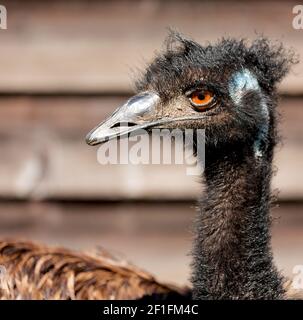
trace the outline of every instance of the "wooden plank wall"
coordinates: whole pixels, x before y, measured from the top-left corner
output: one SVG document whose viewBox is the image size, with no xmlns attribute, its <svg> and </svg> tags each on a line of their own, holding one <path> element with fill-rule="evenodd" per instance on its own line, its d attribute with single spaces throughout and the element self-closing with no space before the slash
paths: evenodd
<svg viewBox="0 0 303 320">
<path fill-rule="evenodd" d="M 86 146 L 84 140 L 85 134 L 132 93 L 132 79 L 135 69 L 144 66 L 156 49 L 160 48 L 168 26 L 176 27 L 184 33 L 202 42 L 214 40 L 222 36 L 238 36 L 254 38 L 257 32 L 282 41 L 303 55 L 303 32 L 292 28 L 292 9 L 297 1 L 186 1 L 58 1 L 47 2 L 37 1 L 11 1 L 1 1 L 8 8 L 8 30 L 0 30 L 0 177 L 0 197 L 6 199 L 80 199 L 84 200 L 99 199 L 192 199 L 197 195 L 199 188 L 194 178 L 186 175 L 183 166 L 101 166 L 97 161 L 97 150 Z M 275 162 L 278 172 L 274 182 L 274 188 L 280 188 L 280 200 L 301 200 L 303 196 L 303 172 L 301 168 L 303 157 L 303 62 L 300 62 L 281 85 L 280 91 L 283 96 L 279 107 L 282 115 L 281 131 L 284 137 L 283 146 L 279 147 Z"/>
<path fill-rule="evenodd" d="M 129 260 L 152 273 L 164 281 L 183 285 L 189 282 L 191 272 L 190 267 L 191 258 L 192 226 L 196 212 L 188 203 L 160 202 L 136 203 L 114 202 L 80 202 L 59 202 L 0 202 L 0 239 L 6 237 L 18 239 L 23 238 L 51 245 L 67 247 L 78 250 L 95 251 L 96 246 L 100 246 L 120 258 Z M 276 264 L 279 269 L 283 271 L 283 275 L 293 277 L 293 266 L 302 264 L 303 258 L 302 205 L 284 204 L 273 211 L 273 250 Z"/>
</svg>

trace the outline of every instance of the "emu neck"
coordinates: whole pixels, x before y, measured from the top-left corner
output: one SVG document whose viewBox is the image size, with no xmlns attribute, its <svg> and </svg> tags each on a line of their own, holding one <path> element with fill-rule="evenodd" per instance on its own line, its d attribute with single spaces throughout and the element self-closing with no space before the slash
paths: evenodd
<svg viewBox="0 0 303 320">
<path fill-rule="evenodd" d="M 195 299 L 278 299 L 283 297 L 283 281 L 273 263 L 270 241 L 270 218 L 269 214 L 270 202 L 270 189 L 272 150 L 262 157 L 256 157 L 252 148 L 244 147 L 230 147 L 225 150 L 206 150 L 206 160 L 204 178 L 206 188 L 204 196 L 200 203 L 198 218 L 194 251 L 193 295 Z"/>
</svg>

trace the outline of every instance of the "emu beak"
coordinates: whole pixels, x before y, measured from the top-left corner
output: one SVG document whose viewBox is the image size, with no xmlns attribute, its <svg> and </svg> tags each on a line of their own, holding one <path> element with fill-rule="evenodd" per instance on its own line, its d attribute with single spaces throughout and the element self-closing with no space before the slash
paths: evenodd
<svg viewBox="0 0 303 320">
<path fill-rule="evenodd" d="M 91 145 L 95 145 L 103 143 L 115 138 L 127 136 L 130 133 L 141 132 L 139 130 L 151 128 L 159 123 L 159 106 L 160 98 L 155 92 L 144 92 L 130 98 L 125 104 L 120 107 L 108 118 L 91 131 L 87 136 L 86 139 L 87 144 Z"/>
</svg>

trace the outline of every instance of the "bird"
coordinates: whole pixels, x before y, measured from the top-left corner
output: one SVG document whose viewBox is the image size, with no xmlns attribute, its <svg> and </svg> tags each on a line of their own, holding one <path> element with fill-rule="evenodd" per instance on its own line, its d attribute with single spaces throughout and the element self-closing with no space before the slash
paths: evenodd
<svg viewBox="0 0 303 320">
<path fill-rule="evenodd" d="M 185 136 L 186 130 L 191 129 L 195 131 L 194 152 L 204 171 L 200 174 L 205 189 L 197 203 L 197 215 L 194 225 L 191 271 L 192 298 L 197 300 L 228 299 L 261 299 L 265 300 L 303 298 L 302 291 L 293 287 L 291 279 L 286 279 L 274 264 L 271 242 L 271 220 L 270 211 L 273 201 L 270 186 L 272 175 L 272 163 L 275 146 L 278 142 L 277 115 L 278 94 L 277 86 L 297 61 L 296 54 L 279 43 L 273 42 L 262 36 L 250 41 L 245 39 L 223 38 L 214 43 L 201 44 L 172 30 L 169 35 L 164 50 L 160 51 L 139 77 L 136 83 L 137 93 L 87 135 L 87 144 L 98 145 L 113 139 L 139 134 L 144 130 L 150 133 L 154 129 L 180 129 Z M 198 152 L 200 144 L 205 144 L 204 162 Z M 204 130 L 205 140 L 198 136 L 198 129 Z"/>
<path fill-rule="evenodd" d="M 130 264 L 117 260 L 108 252 L 93 256 L 60 248 L 50 248 L 33 243 L 10 240 L 0 242 L 0 264 L 6 271 L 6 285 L 1 285 L 0 298 L 9 299 L 120 299 L 168 298 L 174 296 L 198 300 L 211 299 L 277 299 L 298 298 L 299 294 L 280 273 L 274 264 L 271 246 L 270 223 L 272 160 L 274 148 L 277 141 L 277 85 L 287 73 L 295 61 L 294 56 L 281 45 L 275 45 L 261 36 L 249 44 L 245 39 L 223 38 L 212 44 L 202 45 L 176 32 L 170 32 L 166 40 L 164 50 L 160 51 L 138 78 L 136 85 L 137 93 L 91 131 L 85 139 L 88 144 L 94 146 L 116 138 L 124 138 L 154 129 L 180 129 L 185 134 L 187 128 L 195 131 L 194 154 L 205 169 L 200 175 L 206 188 L 198 202 L 192 253 L 191 276 L 192 289 L 182 288 L 160 283 L 151 275 Z M 205 164 L 198 151 L 201 143 L 205 143 Z M 201 142 L 198 129 L 205 130 L 205 139 Z"/>
<path fill-rule="evenodd" d="M 151 300 L 184 299 L 189 300 L 190 294 L 190 289 L 159 282 L 152 275 L 124 260 L 118 258 L 103 248 L 93 253 L 82 253 L 59 247 L 50 247 L 27 241 L 13 240 L 8 239 L 0 241 L 0 263 L 1 267 L 0 282 L 0 300 L 130 300 Z"/>
</svg>

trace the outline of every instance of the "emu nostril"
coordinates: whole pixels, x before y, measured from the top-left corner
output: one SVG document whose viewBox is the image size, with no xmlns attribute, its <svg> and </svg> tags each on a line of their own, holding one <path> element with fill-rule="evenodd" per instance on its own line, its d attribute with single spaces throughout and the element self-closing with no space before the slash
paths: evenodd
<svg viewBox="0 0 303 320">
<path fill-rule="evenodd" d="M 138 125 L 136 123 L 128 122 L 118 122 L 116 123 L 110 127 L 112 129 L 118 127 L 130 127 Z"/>
</svg>

